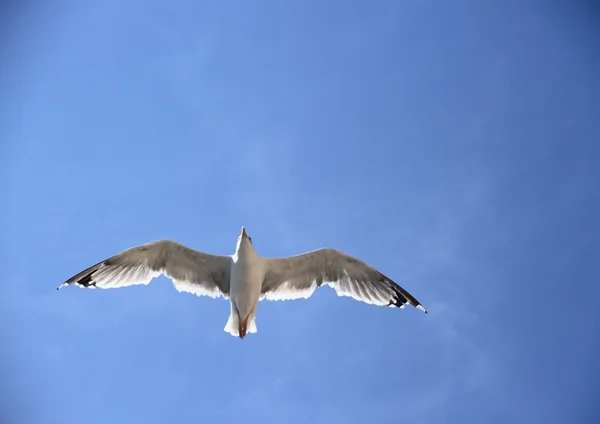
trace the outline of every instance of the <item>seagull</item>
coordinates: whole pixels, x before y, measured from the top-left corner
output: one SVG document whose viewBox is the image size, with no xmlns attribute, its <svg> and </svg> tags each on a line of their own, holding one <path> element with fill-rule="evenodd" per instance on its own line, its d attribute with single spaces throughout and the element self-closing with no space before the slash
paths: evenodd
<svg viewBox="0 0 600 424">
<path fill-rule="evenodd" d="M 159 240 L 127 249 L 86 269 L 67 280 L 57 290 L 72 284 L 84 288 L 118 288 L 133 285 L 146 285 L 157 276 L 164 275 L 171 279 L 176 290 L 201 296 L 222 297 L 229 300 L 231 309 L 224 331 L 242 339 L 249 333 L 257 333 L 255 318 L 259 300 L 290 300 L 310 297 L 318 287 L 326 284 L 333 288 L 339 296 L 346 296 L 369 304 L 403 308 L 407 303 L 427 313 L 426 309 L 409 293 L 382 273 L 361 260 L 331 248 L 322 248 L 294 256 L 275 258 L 261 257 L 254 248 L 252 239 L 242 226 L 234 255 L 227 256 L 214 255 L 195 250 L 172 240 Z"/>
</svg>

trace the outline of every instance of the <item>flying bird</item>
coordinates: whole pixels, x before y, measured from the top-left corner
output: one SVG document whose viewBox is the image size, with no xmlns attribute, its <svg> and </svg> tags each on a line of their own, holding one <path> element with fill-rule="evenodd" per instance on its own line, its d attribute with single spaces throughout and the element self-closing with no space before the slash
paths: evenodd
<svg viewBox="0 0 600 424">
<path fill-rule="evenodd" d="M 214 255 L 198 251 L 171 240 L 161 240 L 148 243 L 125 250 L 88 268 L 69 279 L 56 289 L 73 284 L 85 288 L 116 288 L 133 285 L 145 285 L 162 274 L 170 278 L 178 291 L 216 298 L 220 296 L 230 300 L 230 315 L 223 331 L 243 339 L 248 333 L 257 333 L 255 318 L 259 300 L 289 300 L 310 297 L 318 287 L 326 284 L 333 288 L 339 296 L 348 296 L 368 304 L 403 308 L 407 303 L 427 313 L 426 309 L 409 293 L 389 278 L 365 262 L 335 249 L 323 248 L 290 257 L 273 258 L 261 257 L 254 248 L 252 239 L 242 227 L 234 254 L 229 256 Z"/>
</svg>

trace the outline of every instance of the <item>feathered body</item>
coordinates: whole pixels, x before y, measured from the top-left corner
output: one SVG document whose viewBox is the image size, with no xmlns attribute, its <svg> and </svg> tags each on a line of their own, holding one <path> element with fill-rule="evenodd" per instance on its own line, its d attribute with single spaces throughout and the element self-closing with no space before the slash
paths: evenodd
<svg viewBox="0 0 600 424">
<path fill-rule="evenodd" d="M 232 257 L 230 285 L 230 295 L 231 313 L 224 330 L 234 336 L 245 337 L 246 332 L 254 333 L 258 330 L 255 321 L 256 311 L 261 293 L 262 284 L 265 273 L 262 258 L 258 255 L 253 246 L 250 238 L 244 237 L 239 239 L 235 254 Z"/>
</svg>

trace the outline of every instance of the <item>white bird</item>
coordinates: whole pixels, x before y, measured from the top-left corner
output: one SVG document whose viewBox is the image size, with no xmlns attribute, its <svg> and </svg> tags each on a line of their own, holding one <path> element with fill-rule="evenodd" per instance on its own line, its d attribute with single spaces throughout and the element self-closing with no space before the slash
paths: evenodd
<svg viewBox="0 0 600 424">
<path fill-rule="evenodd" d="M 269 258 L 259 256 L 254 247 L 251 238 L 242 226 L 235 253 L 229 257 L 204 253 L 170 240 L 160 240 L 131 248 L 94 265 L 74 276 L 56 289 L 72 284 L 87 288 L 116 288 L 133 285 L 147 284 L 154 278 L 162 274 L 170 278 L 177 290 L 215 298 L 220 296 L 230 300 L 231 312 L 224 330 L 234 336 L 244 338 L 247 333 L 257 333 L 255 319 L 259 300 L 286 300 L 310 297 L 316 289 L 325 283 L 334 288 L 339 296 L 347 296 L 370 304 L 403 308 L 407 303 L 427 313 L 424 307 L 409 293 L 393 281 L 365 262 L 334 249 L 323 248 L 291 257 Z"/>
</svg>

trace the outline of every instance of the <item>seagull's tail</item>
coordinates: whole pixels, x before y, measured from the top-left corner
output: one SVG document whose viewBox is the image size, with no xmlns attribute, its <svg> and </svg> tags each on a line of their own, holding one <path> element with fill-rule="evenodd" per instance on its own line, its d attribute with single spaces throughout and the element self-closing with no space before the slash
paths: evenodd
<svg viewBox="0 0 600 424">
<path fill-rule="evenodd" d="M 237 315 L 232 311 L 224 328 L 224 331 L 230 334 L 235 337 L 239 337 L 240 333 L 239 332 L 239 320 Z M 254 316 L 247 324 L 247 333 L 257 333 L 257 328 Z"/>
</svg>

